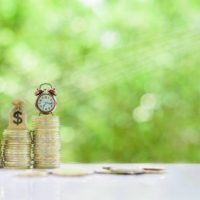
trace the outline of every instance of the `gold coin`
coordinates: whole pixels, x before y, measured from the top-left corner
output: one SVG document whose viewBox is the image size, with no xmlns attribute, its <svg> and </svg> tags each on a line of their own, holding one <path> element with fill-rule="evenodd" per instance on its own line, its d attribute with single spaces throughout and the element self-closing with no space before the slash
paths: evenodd
<svg viewBox="0 0 200 200">
<path fill-rule="evenodd" d="M 59 122 L 53 121 L 48 121 L 50 122 L 44 121 L 38 122 L 34 121 L 36 122 L 33 121 L 32 123 L 32 127 L 34 128 L 43 127 L 57 127 L 61 124 Z"/>
<path fill-rule="evenodd" d="M 35 150 L 34 149 L 33 154 L 37 156 L 38 155 L 43 156 L 47 156 L 45 157 L 50 156 L 56 156 L 60 155 L 60 150 L 50 150 L 52 151 L 48 150 L 50 151 L 40 150 Z"/>
<path fill-rule="evenodd" d="M 31 148 L 32 147 L 32 143 L 24 143 L 18 144 L 20 143 L 13 143 L 15 142 L 12 143 L 8 142 L 10 143 L 5 143 L 4 146 L 4 148 L 11 148 L 9 147 L 18 148 Z"/>
<path fill-rule="evenodd" d="M 31 157 L 31 154 L 28 152 L 22 153 L 24 154 L 19 154 L 18 152 L 14 153 L 11 153 L 3 152 L 4 157 L 15 157 L 13 156 L 18 157 Z"/>
<path fill-rule="evenodd" d="M 44 158 L 42 159 L 34 159 L 34 163 L 37 164 L 44 164 L 44 165 L 48 164 L 52 164 L 53 162 L 53 164 L 56 163 L 60 163 L 60 159 L 58 158 L 53 159 L 55 160 L 47 160 Z"/>
<path fill-rule="evenodd" d="M 13 154 L 17 153 L 15 154 L 21 153 L 28 154 L 33 151 L 30 149 L 20 149 L 18 150 L 10 148 L 11 149 L 6 148 L 6 150 L 5 148 L 3 152 L 6 153 L 10 153 L 12 154 L 15 153 Z"/>
<path fill-rule="evenodd" d="M 34 144 L 38 146 L 39 146 L 39 147 L 44 145 L 45 146 L 60 146 L 58 147 L 62 146 L 60 144 L 60 140 L 52 140 L 45 139 L 41 140 L 34 140 Z"/>
<path fill-rule="evenodd" d="M 34 157 L 34 161 L 37 163 L 41 163 L 41 162 L 45 163 L 52 162 L 60 162 L 60 157 L 53 157 L 46 159 L 48 158 L 42 157 Z"/>
<path fill-rule="evenodd" d="M 7 129 L 3 132 L 6 133 L 14 133 L 12 132 L 17 133 L 29 133 L 29 131 L 25 129 L 26 130 L 20 129 L 22 130 L 18 129 Z"/>
<path fill-rule="evenodd" d="M 52 162 L 46 163 L 38 162 L 34 162 L 34 166 L 46 167 L 44 166 L 48 167 L 53 166 L 51 167 L 55 166 L 59 166 L 61 164 L 58 162 Z"/>
<path fill-rule="evenodd" d="M 60 162 L 35 162 L 34 160 L 34 165 L 37 166 L 56 166 L 60 165 Z"/>
<path fill-rule="evenodd" d="M 33 120 L 47 120 L 47 121 L 55 119 L 54 120 L 56 119 L 57 120 L 59 120 L 59 117 L 57 116 L 44 115 L 42 116 L 35 116 L 34 115 Z"/>
<path fill-rule="evenodd" d="M 110 167 L 103 167 L 104 171 L 105 170 L 111 171 L 109 172 L 113 174 L 130 175 L 133 174 L 138 175 L 136 174 L 140 175 L 138 174 L 144 174 L 144 170 L 142 169 L 133 168 L 135 169 L 124 168 Z"/>
<path fill-rule="evenodd" d="M 60 146 L 60 143 L 57 142 L 57 143 L 54 142 L 53 146 L 52 143 L 48 143 L 42 142 L 44 143 L 41 142 L 39 143 L 35 143 L 34 148 L 35 149 L 56 149 L 60 148 L 61 144 Z"/>
<path fill-rule="evenodd" d="M 4 131 L 3 136 L 2 144 L 3 144 L 2 150 L 3 150 L 2 154 L 4 162 L 4 166 L 7 168 L 11 168 L 16 169 L 21 168 L 23 169 L 30 168 L 32 161 L 31 161 L 32 141 L 30 132 L 27 130 L 8 130 L 8 129 Z"/>
<path fill-rule="evenodd" d="M 22 137 L 21 138 L 7 137 L 5 138 L 4 136 L 3 141 L 6 142 L 12 142 L 10 143 L 15 142 L 21 143 L 26 142 L 31 142 L 32 140 L 32 138 L 28 138 Z"/>
<path fill-rule="evenodd" d="M 146 174 L 159 174 L 164 173 L 167 171 L 163 168 L 153 167 L 147 167 L 143 168 L 143 169 Z"/>
<path fill-rule="evenodd" d="M 2 134 L 6 137 L 9 136 L 13 137 L 11 136 L 16 137 L 23 137 L 21 136 L 27 137 L 31 135 L 29 133 L 25 133 L 24 131 L 24 133 L 20 132 L 4 132 L 4 134 Z"/>
<path fill-rule="evenodd" d="M 53 159 L 55 160 L 47 160 L 44 158 L 42 159 L 34 159 L 34 163 L 37 164 L 47 165 L 52 164 L 59 164 L 60 163 L 60 159 L 58 158 Z"/>
<path fill-rule="evenodd" d="M 18 177 L 40 177 L 47 176 L 47 172 L 45 171 L 39 171 L 33 170 L 35 171 L 30 171 L 17 174 Z"/>
<path fill-rule="evenodd" d="M 47 129 L 45 128 L 49 129 L 51 128 L 54 129 L 59 129 L 60 124 L 51 123 L 47 124 L 48 123 L 44 123 L 40 124 L 33 124 L 33 129 L 35 133 L 35 130 L 40 129 Z"/>
<path fill-rule="evenodd" d="M 54 124 L 50 123 L 52 124 L 47 124 L 33 125 L 33 132 L 34 134 L 37 129 L 43 130 L 46 129 L 52 129 L 59 130 L 60 125 L 58 124 Z"/>
<path fill-rule="evenodd" d="M 4 136 L 3 140 L 8 141 L 16 141 L 17 139 L 18 142 L 23 141 L 31 141 L 31 137 L 25 137 L 27 136 L 23 137 L 9 136 L 5 137 Z"/>
<path fill-rule="evenodd" d="M 7 166 L 16 166 L 14 167 L 21 166 L 30 166 L 31 164 L 31 162 L 14 162 L 8 161 L 4 161 L 4 165 Z"/>
<path fill-rule="evenodd" d="M 32 162 L 32 159 L 30 157 L 26 157 L 26 159 L 24 156 L 24 159 L 18 157 L 14 157 L 11 159 L 10 157 L 9 159 L 5 158 L 4 160 L 11 163 L 14 162 Z"/>
<path fill-rule="evenodd" d="M 34 164 L 41 165 L 53 165 L 60 164 L 59 160 L 51 161 L 43 160 L 39 160 L 41 161 L 34 160 Z"/>
<path fill-rule="evenodd" d="M 43 150 L 47 149 L 47 151 L 53 149 L 51 150 L 55 149 L 53 150 L 59 150 L 61 146 L 59 143 L 51 142 L 47 143 L 45 142 L 37 142 L 36 144 L 35 142 L 34 149 L 35 150 Z"/>
<path fill-rule="evenodd" d="M 58 170 L 54 170 L 48 173 L 51 174 L 55 176 L 59 176 L 72 177 L 77 177 L 91 175 L 92 173 L 86 170 L 82 169 L 56 169 Z"/>
<path fill-rule="evenodd" d="M 33 127 L 46 126 L 58 126 L 61 124 L 57 121 L 33 121 L 32 124 Z"/>
<path fill-rule="evenodd" d="M 3 135 L 5 139 L 7 138 L 14 139 L 18 139 L 19 137 L 19 139 L 23 138 L 27 138 L 28 140 L 30 137 L 30 135 L 21 135 L 17 133 L 18 134 L 9 134 Z"/>
<path fill-rule="evenodd" d="M 15 166 L 10 166 L 4 165 L 4 168 L 9 169 L 30 169 L 31 167 L 30 165 L 20 166 L 22 165 L 18 166 L 19 165 Z"/>
<path fill-rule="evenodd" d="M 54 159 L 41 159 L 43 160 L 34 159 L 34 163 L 39 164 L 43 164 L 56 163 L 60 163 L 60 159 L 58 158 Z"/>
<path fill-rule="evenodd" d="M 101 170 L 95 170 L 94 173 L 101 174 L 113 174 L 111 171 L 103 169 L 99 169 Z"/>
<path fill-rule="evenodd" d="M 44 166 L 34 165 L 34 168 L 39 169 L 53 169 L 61 167 L 60 166 L 60 165 L 46 166 Z"/>
<path fill-rule="evenodd" d="M 60 135 L 58 130 L 54 130 L 50 129 L 52 130 L 47 130 L 43 129 L 43 130 L 38 131 L 33 134 L 33 137 L 42 137 L 43 135 L 43 137 L 47 136 L 52 137 L 57 137 L 55 136 L 59 137 L 59 135 Z"/>
<path fill-rule="evenodd" d="M 32 137 L 28 134 L 21 134 L 15 133 L 17 134 L 4 134 L 4 138 L 29 138 Z"/>
<path fill-rule="evenodd" d="M 46 144 L 50 143 L 48 142 L 55 143 L 59 143 L 60 145 L 60 140 L 58 137 L 57 139 L 53 138 L 52 139 L 50 138 L 44 138 L 40 139 L 36 138 L 32 140 L 35 142 L 42 143 L 42 142 Z"/>
<path fill-rule="evenodd" d="M 15 144 L 19 145 L 17 144 L 22 145 L 27 145 L 32 143 L 32 140 L 30 139 L 23 139 L 25 138 L 19 139 L 20 138 L 16 139 L 13 139 L 7 138 L 5 139 L 4 140 L 4 144 Z"/>
<path fill-rule="evenodd" d="M 31 149 L 31 146 L 26 146 L 28 147 L 24 146 L 20 146 L 19 144 L 19 147 L 11 145 L 5 145 L 4 148 L 4 150 L 17 150 L 15 151 L 20 150 L 27 150 Z"/>
<path fill-rule="evenodd" d="M 4 163 L 7 163 L 7 165 L 15 164 L 16 165 L 23 165 L 21 164 L 26 165 L 30 165 L 33 163 L 29 160 L 13 160 L 9 159 L 11 160 L 4 160 Z"/>
<path fill-rule="evenodd" d="M 50 116 L 38 116 L 33 118 L 32 122 L 34 131 L 33 131 L 32 135 L 34 144 L 33 150 L 34 160 L 34 167 L 37 168 L 46 169 L 51 168 L 55 168 L 59 167 L 60 163 L 60 136 L 59 132 L 60 132 L 59 126 L 60 126 L 58 117 Z"/>
<path fill-rule="evenodd" d="M 55 135 L 49 135 L 51 134 L 47 135 L 49 134 L 45 135 L 40 134 L 38 135 L 34 135 L 33 138 L 35 140 L 49 139 L 52 140 L 59 140 L 60 138 L 59 134 Z"/>
<path fill-rule="evenodd" d="M 49 157 L 60 157 L 60 152 L 59 151 L 57 152 L 47 152 L 43 153 L 42 151 L 42 153 L 38 152 L 34 152 L 35 159 L 37 157 L 46 157 L 44 158 Z"/>
<path fill-rule="evenodd" d="M 30 155 L 30 152 L 24 151 L 19 152 L 18 150 L 18 152 L 14 151 L 9 151 L 7 150 L 2 153 L 5 155 L 21 155 L 19 156 L 26 155 Z"/>
<path fill-rule="evenodd" d="M 58 133 L 54 134 L 56 133 L 44 132 L 39 132 L 41 133 L 37 133 L 37 135 L 33 135 L 33 138 L 60 138 L 60 134 Z"/>
<path fill-rule="evenodd" d="M 51 151 L 55 150 L 59 150 L 60 148 L 60 144 L 55 145 L 57 144 L 53 145 L 55 146 L 44 144 L 43 142 L 43 147 L 41 143 L 41 145 L 36 144 L 34 147 L 34 151 L 37 150 L 35 151 L 39 150 L 43 151 L 42 150 L 48 151 L 51 150 L 49 151 L 53 150 Z"/>
<path fill-rule="evenodd" d="M 52 163 L 56 162 L 54 163 L 60 162 L 60 158 L 58 157 L 56 158 L 45 158 L 41 159 L 41 160 L 37 158 L 36 160 L 34 157 L 34 162 L 37 163 Z"/>
</svg>

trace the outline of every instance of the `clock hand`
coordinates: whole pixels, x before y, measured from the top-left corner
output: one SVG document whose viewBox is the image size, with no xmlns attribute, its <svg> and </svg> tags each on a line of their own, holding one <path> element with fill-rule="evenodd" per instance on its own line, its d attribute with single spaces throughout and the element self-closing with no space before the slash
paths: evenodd
<svg viewBox="0 0 200 200">
<path fill-rule="evenodd" d="M 46 101 L 43 105 L 43 107 L 45 107 L 47 103 Z"/>
<path fill-rule="evenodd" d="M 46 102 L 46 104 L 54 104 L 51 102 Z"/>
</svg>

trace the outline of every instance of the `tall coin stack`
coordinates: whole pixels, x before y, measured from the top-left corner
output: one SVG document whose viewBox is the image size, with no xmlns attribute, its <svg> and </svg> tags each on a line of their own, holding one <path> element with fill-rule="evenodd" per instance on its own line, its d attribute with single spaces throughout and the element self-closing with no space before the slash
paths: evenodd
<svg viewBox="0 0 200 200">
<path fill-rule="evenodd" d="M 13 102 L 12 101 L 13 107 L 10 113 L 9 121 L 9 125 L 8 127 L 3 133 L 2 148 L 4 167 L 9 168 L 23 169 L 24 168 L 30 168 L 32 163 L 31 156 L 32 142 L 30 134 L 27 128 L 27 116 L 24 107 L 24 102 L 20 100 L 15 100 Z"/>
<path fill-rule="evenodd" d="M 60 146 L 59 125 L 59 119 L 57 116 L 47 115 L 39 115 L 41 116 L 34 117 L 33 120 L 33 141 L 34 147 L 33 145 L 34 164 L 34 168 L 47 169 L 54 168 L 58 168 L 60 165 Z"/>
<path fill-rule="evenodd" d="M 31 138 L 28 130 L 8 130 L 8 129 L 4 131 L 3 136 L 3 155 L 4 167 L 9 168 L 19 168 L 21 169 L 26 168 L 30 168 L 31 166 Z"/>
</svg>

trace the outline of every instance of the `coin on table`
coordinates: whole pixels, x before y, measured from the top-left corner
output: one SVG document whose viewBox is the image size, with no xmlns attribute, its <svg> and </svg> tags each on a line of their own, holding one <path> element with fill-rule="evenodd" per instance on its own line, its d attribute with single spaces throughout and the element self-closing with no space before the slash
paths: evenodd
<svg viewBox="0 0 200 200">
<path fill-rule="evenodd" d="M 94 173 L 101 174 L 114 174 L 109 170 L 102 169 L 98 170 L 95 170 Z"/>
<path fill-rule="evenodd" d="M 103 167 L 104 170 L 110 171 L 110 173 L 114 174 L 129 175 L 137 175 L 144 174 L 144 170 L 139 168 L 131 168 L 133 169 L 129 168 L 125 168 L 111 167 Z"/>
<path fill-rule="evenodd" d="M 43 177 L 48 175 L 46 171 L 40 171 L 36 170 L 38 171 L 33 170 L 35 171 L 30 171 L 17 174 L 18 177 Z"/>
<path fill-rule="evenodd" d="M 74 177 L 78 177 L 82 176 L 91 175 L 92 173 L 86 170 L 82 169 L 58 169 L 51 171 L 48 173 L 56 176 L 61 176 Z"/>
<path fill-rule="evenodd" d="M 165 173 L 166 171 L 166 169 L 165 168 L 153 167 L 147 167 L 143 168 L 143 169 L 146 174 L 156 174 Z"/>
</svg>

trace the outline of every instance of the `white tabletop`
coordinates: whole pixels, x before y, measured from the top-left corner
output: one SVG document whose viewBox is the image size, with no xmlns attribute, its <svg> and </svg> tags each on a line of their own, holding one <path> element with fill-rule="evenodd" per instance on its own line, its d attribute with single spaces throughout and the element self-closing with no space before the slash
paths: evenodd
<svg viewBox="0 0 200 200">
<path fill-rule="evenodd" d="M 22 173 L 22 170 L 14 170 L 0 169 L 0 200 L 76 200 L 150 200 L 200 200 L 200 164 L 161 164 L 157 165 L 149 164 L 122 164 L 121 167 L 132 167 L 155 166 L 161 166 L 166 168 L 167 173 L 163 174 L 139 175 L 103 175 L 97 174 L 84 177 L 57 177 L 53 176 L 41 177 L 30 177 L 24 178 L 16 176 L 16 174 Z M 91 164 L 68 164 L 61 167 L 72 168 L 79 167 L 85 168 L 89 170 L 98 169 L 109 164 L 101 164 L 95 165 Z M 117 166 L 119 165 L 111 164 L 108 166 Z"/>
</svg>

